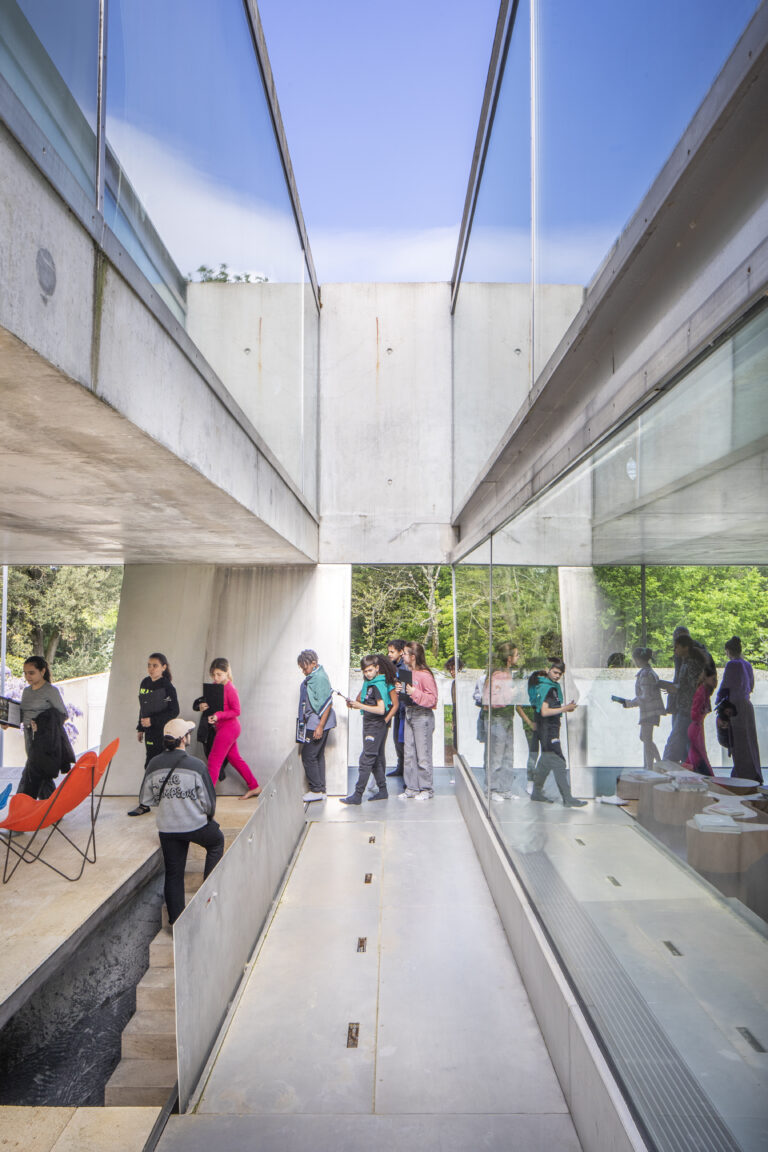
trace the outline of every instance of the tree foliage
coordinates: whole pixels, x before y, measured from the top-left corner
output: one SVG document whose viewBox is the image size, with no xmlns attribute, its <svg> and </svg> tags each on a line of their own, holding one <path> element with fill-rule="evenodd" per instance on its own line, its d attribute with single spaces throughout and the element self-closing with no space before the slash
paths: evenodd
<svg viewBox="0 0 768 1152">
<path fill-rule="evenodd" d="M 768 567 L 646 567 L 646 637 L 659 665 L 668 666 L 672 660 L 672 633 L 677 624 L 685 624 L 695 638 L 703 640 L 721 663 L 724 641 L 733 634 L 740 635 L 746 656 L 757 666 L 768 665 Z M 354 567 L 352 582 L 352 655 L 355 663 L 364 652 L 382 650 L 388 639 L 398 636 L 423 642 L 433 664 L 442 663 L 453 651 L 453 605 L 450 567 L 441 565 Z M 512 640 L 521 652 L 521 665 L 530 668 L 547 656 L 563 653 L 558 570 L 551 567 L 495 566 L 493 570 L 493 648 Z M 601 630 L 605 652 L 622 652 L 629 663 L 632 648 L 643 640 L 640 566 L 602 566 L 592 571 L 603 602 L 595 627 Z M 491 615 L 489 566 L 458 565 L 456 569 L 456 609 L 459 654 L 469 668 L 487 665 Z"/>
<path fill-rule="evenodd" d="M 110 668 L 122 579 L 122 568 L 103 566 L 25 566 L 9 568 L 8 611 L 8 664 L 19 672 L 21 662 L 31 654 L 43 656 L 52 667 L 55 663 L 57 679 L 101 672 Z"/>
</svg>

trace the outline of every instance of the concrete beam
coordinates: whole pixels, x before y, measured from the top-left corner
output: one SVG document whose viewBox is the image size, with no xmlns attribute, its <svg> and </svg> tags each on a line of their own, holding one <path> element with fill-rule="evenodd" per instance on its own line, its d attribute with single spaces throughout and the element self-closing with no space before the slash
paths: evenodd
<svg viewBox="0 0 768 1152">
<path fill-rule="evenodd" d="M 0 393 L 2 404 L 0 483 L 4 496 L 0 517 L 3 562 L 155 562 L 202 558 L 231 563 L 311 563 L 317 556 L 317 523 L 300 496 L 253 434 L 245 418 L 187 340 L 176 340 L 110 261 L 11 136 L 0 125 L 0 282 Z"/>
</svg>

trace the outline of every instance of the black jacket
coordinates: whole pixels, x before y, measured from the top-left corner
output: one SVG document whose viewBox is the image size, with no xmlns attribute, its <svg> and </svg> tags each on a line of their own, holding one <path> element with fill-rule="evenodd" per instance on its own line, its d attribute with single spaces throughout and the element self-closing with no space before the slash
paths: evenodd
<svg viewBox="0 0 768 1152">
<path fill-rule="evenodd" d="M 31 749 L 28 758 L 28 765 L 53 780 L 60 772 L 68 772 L 76 757 L 64 726 L 64 719 L 56 709 L 48 708 L 39 714 L 36 719 L 36 730 L 33 734 Z"/>
</svg>

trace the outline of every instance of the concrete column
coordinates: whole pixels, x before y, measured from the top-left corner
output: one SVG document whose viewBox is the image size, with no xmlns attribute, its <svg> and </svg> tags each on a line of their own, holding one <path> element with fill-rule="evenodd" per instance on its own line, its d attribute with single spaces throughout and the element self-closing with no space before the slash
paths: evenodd
<svg viewBox="0 0 768 1152">
<path fill-rule="evenodd" d="M 109 793 L 132 796 L 137 792 L 143 772 L 143 747 L 136 742 L 137 693 L 149 653 L 158 650 L 168 657 L 184 718 L 198 719 L 191 707 L 214 656 L 229 658 L 242 707 L 240 750 L 262 785 L 272 777 L 293 745 L 300 673 L 296 663 L 297 652 L 308 646 L 317 650 L 334 686 L 345 691 L 349 673 L 349 626 L 351 578 L 350 566 L 218 568 L 212 565 L 128 565 L 125 572 L 102 742 L 120 736 L 121 747 L 110 776 Z M 347 774 L 347 718 L 345 709 L 337 711 L 339 726 L 328 741 L 328 792 L 345 795 Z M 232 770 L 219 788 L 221 792 L 240 792 L 239 779 Z"/>
</svg>

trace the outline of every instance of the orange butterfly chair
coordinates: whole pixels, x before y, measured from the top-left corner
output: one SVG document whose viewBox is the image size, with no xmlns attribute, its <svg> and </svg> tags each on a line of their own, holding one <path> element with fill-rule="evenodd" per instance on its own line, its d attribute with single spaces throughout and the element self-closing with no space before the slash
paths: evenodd
<svg viewBox="0 0 768 1152">
<path fill-rule="evenodd" d="M 36 800 L 24 794 L 16 794 L 11 798 L 6 819 L 0 823 L 0 830 L 7 830 L 3 885 L 9 881 L 20 864 L 39 861 L 67 880 L 76 881 L 82 876 L 86 862 L 96 863 L 95 823 L 99 813 L 110 765 L 119 746 L 119 740 L 115 739 L 97 755 L 93 751 L 84 753 L 72 767 L 62 782 L 49 798 Z M 44 850 L 56 831 L 64 838 L 82 859 L 78 875 L 68 875 L 43 857 Z M 61 819 L 81 804 L 90 796 L 90 832 L 85 849 L 80 848 L 60 826 Z M 11 832 L 32 832 L 31 839 L 24 845 L 17 846 L 12 839 Z M 95 789 L 101 781 L 101 787 L 97 798 Z M 38 847 L 33 849 L 39 835 Z M 12 855 L 17 859 L 9 864 Z"/>
</svg>

